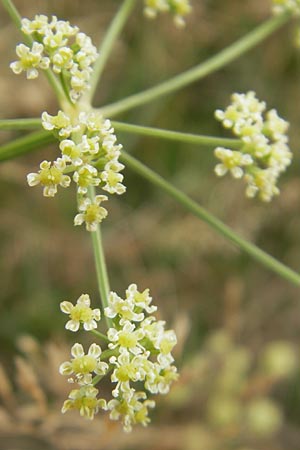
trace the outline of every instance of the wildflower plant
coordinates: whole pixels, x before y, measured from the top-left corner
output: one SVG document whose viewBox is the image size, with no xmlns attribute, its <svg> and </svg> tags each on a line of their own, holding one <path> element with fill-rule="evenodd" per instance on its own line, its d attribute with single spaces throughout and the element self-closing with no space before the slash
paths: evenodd
<svg viewBox="0 0 300 450">
<path fill-rule="evenodd" d="M 135 0 L 124 0 L 97 50 L 90 37 L 68 22 L 54 16 L 36 15 L 33 19 L 21 18 L 11 0 L 1 0 L 4 6 L 22 33 L 23 41 L 16 48 L 17 59 L 11 63 L 11 70 L 18 75 L 24 74 L 30 81 L 44 72 L 56 95 L 59 106 L 55 115 L 43 110 L 39 119 L 0 120 L 0 129 L 40 129 L 25 138 L 21 138 L 0 148 L 0 159 L 4 160 L 51 142 L 55 142 L 58 155 L 54 161 L 42 161 L 39 167 L 27 175 L 28 186 L 40 186 L 45 197 L 54 197 L 61 189 L 73 186 L 76 193 L 77 210 L 74 215 L 74 226 L 84 225 L 92 239 L 102 309 L 95 307 L 88 294 L 81 294 L 74 305 L 70 300 L 61 302 L 61 311 L 68 316 L 65 328 L 75 333 L 81 330 L 93 334 L 97 340 L 86 350 L 79 341 L 72 346 L 70 360 L 61 363 L 59 371 L 73 385 L 61 411 L 78 410 L 81 416 L 91 419 L 101 410 L 107 412 L 112 420 L 121 420 L 125 431 L 130 431 L 135 424 L 148 425 L 150 411 L 155 405 L 154 395 L 167 394 L 178 375 L 172 352 L 177 341 L 175 330 L 167 329 L 165 321 L 156 319 L 157 306 L 153 305 L 149 289 L 140 290 L 135 283 L 130 284 L 123 297 L 110 290 L 100 225 L 108 215 L 110 195 L 123 195 L 126 190 L 122 170 L 127 166 L 161 189 L 223 236 L 260 263 L 296 285 L 300 285 L 300 275 L 241 237 L 170 183 L 124 151 L 114 131 L 153 136 L 215 148 L 215 155 L 219 161 L 215 171 L 220 176 L 230 172 L 234 178 L 244 178 L 247 197 L 257 196 L 265 202 L 279 194 L 278 181 L 279 175 L 286 170 L 292 159 L 287 137 L 288 123 L 280 117 L 275 109 L 266 110 L 266 105 L 252 92 L 233 94 L 231 106 L 215 111 L 216 119 L 233 132 L 235 139 L 188 134 L 110 121 L 113 116 L 175 91 L 224 66 L 263 40 L 299 13 L 299 1 L 272 1 L 274 16 L 219 54 L 189 70 L 145 91 L 100 108 L 92 107 L 92 100 L 112 47 L 137 3 Z M 183 25 L 193 7 L 188 0 L 144 0 L 145 16 L 152 17 L 161 12 L 169 12 L 177 25 Z M 102 392 L 101 382 L 104 377 L 110 379 L 111 387 L 109 394 Z M 106 333 L 98 331 L 98 323 L 106 322 Z"/>
</svg>

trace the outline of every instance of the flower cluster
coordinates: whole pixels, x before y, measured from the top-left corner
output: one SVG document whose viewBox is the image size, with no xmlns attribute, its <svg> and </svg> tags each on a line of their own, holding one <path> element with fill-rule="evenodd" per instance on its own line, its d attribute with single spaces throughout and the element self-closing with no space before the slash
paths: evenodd
<svg viewBox="0 0 300 450">
<path fill-rule="evenodd" d="M 170 12 L 174 17 L 174 21 L 177 26 L 181 27 L 185 25 L 184 17 L 190 13 L 191 9 L 190 0 L 145 0 L 145 6 L 144 11 L 146 16 L 150 18 L 154 18 L 158 13 L 163 12 Z"/>
<path fill-rule="evenodd" d="M 288 12 L 291 13 L 296 16 L 300 16 L 300 1 L 298 0 L 272 0 L 272 10 L 275 15 L 280 14 Z"/>
<path fill-rule="evenodd" d="M 245 94 L 232 94 L 232 102 L 224 111 L 216 110 L 215 117 L 222 122 L 224 127 L 232 130 L 234 134 L 240 138 L 241 144 L 239 150 L 235 150 L 219 147 L 215 149 L 215 155 L 221 162 L 216 166 L 215 171 L 218 176 L 223 176 L 229 171 L 234 178 L 244 178 L 247 185 L 246 196 L 251 198 L 258 195 L 260 199 L 267 202 L 271 200 L 273 196 L 279 194 L 277 183 L 279 176 L 291 162 L 292 154 L 288 146 L 288 139 L 287 132 L 289 125 L 286 121 L 279 117 L 275 109 L 266 111 L 266 104 L 258 100 L 254 92 L 251 91 Z"/>
<path fill-rule="evenodd" d="M 33 186 L 40 184 L 43 186 L 43 195 L 51 198 L 57 193 L 57 186 L 68 187 L 71 182 L 70 176 L 65 174 L 73 172 L 72 178 L 77 187 L 79 213 L 75 216 L 74 225 L 80 225 L 85 223 L 87 231 L 95 231 L 97 226 L 107 215 L 107 210 L 100 204 L 108 199 L 106 195 L 98 195 L 92 200 L 87 196 L 89 187 L 98 186 L 110 194 L 123 194 L 127 188 L 122 184 L 123 176 L 120 172 L 125 166 L 118 161 L 122 146 L 118 144 L 110 121 L 104 119 L 99 112 L 80 112 L 78 117 L 72 118 L 60 110 L 56 116 L 51 116 L 45 111 L 42 115 L 42 124 L 45 130 L 54 132 L 60 142 L 61 157 L 52 163 L 48 161 L 42 161 L 39 172 L 27 174 L 28 185 Z"/>
<path fill-rule="evenodd" d="M 116 293 L 111 292 L 108 299 L 108 305 L 103 312 L 111 325 L 107 332 L 107 337 L 103 336 L 108 343 L 108 348 L 102 352 L 101 347 L 92 343 L 86 355 L 81 344 L 76 343 L 71 350 L 72 359 L 61 364 L 60 373 L 69 377 L 69 382 L 79 384 L 78 389 L 72 390 L 68 398 L 63 404 L 62 412 L 72 409 L 77 409 L 82 416 L 92 419 L 99 409 L 109 411 L 111 420 L 121 420 L 125 431 L 131 431 L 132 425 L 140 423 L 145 426 L 149 423 L 148 410 L 155 406 L 155 402 L 147 397 L 151 394 L 168 394 L 172 382 L 178 378 L 176 366 L 172 365 L 174 359 L 171 353 L 177 341 L 174 330 L 165 330 L 165 322 L 156 320 L 152 314 L 158 308 L 151 304 L 152 300 L 147 289 L 140 293 L 135 284 L 131 284 L 126 291 L 125 299 L 120 298 Z M 71 317 L 65 328 L 76 332 L 81 324 L 85 330 L 91 330 L 97 327 L 96 320 L 100 320 L 100 310 L 91 310 L 89 296 L 82 295 L 75 306 L 68 302 L 61 302 L 61 310 Z M 113 387 L 111 400 L 98 399 L 98 390 L 94 387 L 104 376 L 109 374 Z"/>
<path fill-rule="evenodd" d="M 28 79 L 33 79 L 38 77 L 38 69 L 45 70 L 51 68 L 56 75 L 61 79 L 68 90 L 71 100 L 75 103 L 89 87 L 89 82 L 92 71 L 92 66 L 98 56 L 96 47 L 92 43 L 91 39 L 76 27 L 71 26 L 68 21 L 59 20 L 53 15 L 50 21 L 47 16 L 41 15 L 36 15 L 34 20 L 30 20 L 26 18 L 22 18 L 22 31 L 25 35 L 29 36 L 32 41 L 31 47 L 21 44 L 17 45 L 16 52 L 19 60 L 12 62 L 10 66 L 14 73 L 18 74 L 25 71 Z"/>
</svg>

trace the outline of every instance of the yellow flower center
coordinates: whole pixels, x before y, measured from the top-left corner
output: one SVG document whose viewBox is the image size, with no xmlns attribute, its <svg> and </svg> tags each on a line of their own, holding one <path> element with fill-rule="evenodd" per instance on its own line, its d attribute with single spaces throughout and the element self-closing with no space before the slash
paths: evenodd
<svg viewBox="0 0 300 450">
<path fill-rule="evenodd" d="M 62 174 L 56 167 L 52 167 L 48 169 L 42 169 L 39 175 L 41 185 L 47 186 L 56 185 L 60 183 L 62 178 Z"/>
<path fill-rule="evenodd" d="M 84 355 L 84 356 L 76 358 L 72 361 L 72 368 L 75 373 L 79 373 L 86 374 L 92 372 L 96 369 L 97 365 L 97 362 L 95 358 L 89 355 Z"/>
<path fill-rule="evenodd" d="M 77 305 L 72 308 L 70 315 L 70 317 L 71 319 L 77 321 L 88 322 L 92 320 L 93 318 L 93 313 L 92 309 L 86 306 Z"/>
<path fill-rule="evenodd" d="M 130 348 L 136 347 L 138 340 L 134 333 L 121 332 L 119 336 L 119 345 L 123 347 Z"/>
</svg>

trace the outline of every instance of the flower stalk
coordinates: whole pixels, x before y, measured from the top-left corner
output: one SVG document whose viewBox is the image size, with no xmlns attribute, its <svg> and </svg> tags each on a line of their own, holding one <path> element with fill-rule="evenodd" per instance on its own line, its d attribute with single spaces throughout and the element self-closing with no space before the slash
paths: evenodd
<svg viewBox="0 0 300 450">
<path fill-rule="evenodd" d="M 94 65 L 93 72 L 90 82 L 90 89 L 85 96 L 86 102 L 91 103 L 97 87 L 99 83 L 104 69 L 106 65 L 108 59 L 111 54 L 114 45 L 134 7 L 136 3 L 136 0 L 125 0 L 117 13 L 114 17 L 98 49 L 99 55 Z"/>
<path fill-rule="evenodd" d="M 241 38 L 214 56 L 194 67 L 174 77 L 169 79 L 164 82 L 146 90 L 128 97 L 124 99 L 100 108 L 102 114 L 111 117 L 134 108 L 145 104 L 163 96 L 174 92 L 196 81 L 201 79 L 225 66 L 257 45 L 285 24 L 290 18 L 290 14 L 282 14 L 269 19 Z"/>
<path fill-rule="evenodd" d="M 254 259 L 283 278 L 300 287 L 300 275 L 288 267 L 253 244 L 245 240 L 222 222 L 207 211 L 193 200 L 162 177 L 127 153 L 123 152 L 121 158 L 125 164 L 137 173 L 161 189 L 169 195 L 188 210 L 205 222 L 219 234 L 252 257 Z"/>
<path fill-rule="evenodd" d="M 105 257 L 102 240 L 101 228 L 98 224 L 96 231 L 90 232 L 91 236 L 94 255 L 96 271 L 98 286 L 101 300 L 103 308 L 108 307 L 108 299 L 110 291 L 109 281 L 106 264 Z M 95 189 L 90 186 L 88 192 L 89 198 L 93 201 L 95 197 Z M 107 326 L 110 327 L 111 325 L 111 320 L 106 317 Z"/>
</svg>

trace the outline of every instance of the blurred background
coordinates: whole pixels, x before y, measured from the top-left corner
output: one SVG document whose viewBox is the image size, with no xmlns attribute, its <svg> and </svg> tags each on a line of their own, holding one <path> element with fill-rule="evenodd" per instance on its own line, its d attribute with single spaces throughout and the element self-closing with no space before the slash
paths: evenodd
<svg viewBox="0 0 300 450">
<path fill-rule="evenodd" d="M 71 226 L 76 209 L 74 191 L 61 189 L 55 199 L 43 198 L 40 188 L 30 189 L 26 183 L 26 174 L 37 170 L 40 160 L 57 158 L 58 150 L 56 145 L 0 165 L 0 186 L 1 218 L 0 225 L 1 279 L 0 302 L 0 450 L 122 450 L 148 449 L 168 450 L 300 450 L 300 305 L 299 290 L 242 254 L 168 197 L 129 170 L 125 168 L 127 194 L 109 201 L 109 215 L 104 224 L 104 237 L 111 287 L 121 295 L 132 281 L 142 289 L 149 287 L 163 319 L 176 330 L 179 338 L 175 356 L 182 375 L 168 396 L 159 398 L 149 428 L 136 428 L 130 435 L 123 435 L 120 425 L 99 414 L 93 422 L 85 422 L 77 413 L 61 415 L 60 408 L 71 387 L 58 373 L 59 364 L 69 358 L 69 350 L 76 337 L 64 329 L 65 317 L 59 312 L 59 303 L 64 300 L 74 301 L 83 293 L 90 293 L 95 307 L 99 301 L 90 238 L 83 228 Z M 156 170 L 239 233 L 297 271 L 300 265 L 300 164 L 299 149 L 300 95 L 299 82 L 300 66 L 299 51 L 292 46 L 294 27 L 290 23 L 261 45 L 218 72 L 176 93 L 117 117 L 126 122 L 194 133 L 226 136 L 213 117 L 214 109 L 226 107 L 232 92 L 256 91 L 258 98 L 291 122 L 290 135 L 294 162 L 280 181 L 281 195 L 269 205 L 245 198 L 242 184 L 230 178 L 217 178 L 213 171 L 216 162 L 211 149 L 117 133 L 125 149 Z M 143 18 L 141 1 L 114 49 L 95 99 L 95 105 L 104 105 L 151 86 L 204 60 L 252 29 L 270 15 L 269 0 L 195 0 L 185 30 L 177 30 L 167 14 L 152 22 Z M 21 37 L 0 5 L 0 118 L 38 117 L 44 109 L 54 114 L 58 107 L 42 75 L 34 82 L 12 74 L 8 64 L 15 59 L 15 47 Z M 98 43 L 121 2 L 117 0 L 27 0 L 14 3 L 24 17 L 32 18 L 36 14 L 54 14 L 77 25 Z M 19 132 L 0 132 L 0 143 L 21 136 Z M 88 344 L 88 338 L 83 334 L 80 339 Z"/>
</svg>

